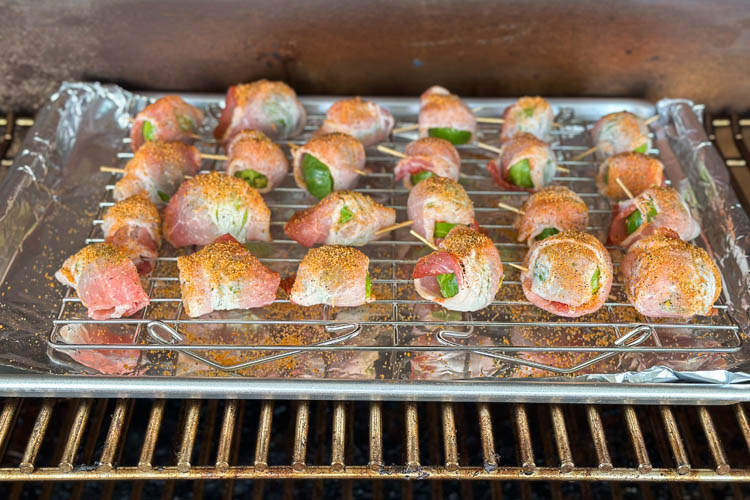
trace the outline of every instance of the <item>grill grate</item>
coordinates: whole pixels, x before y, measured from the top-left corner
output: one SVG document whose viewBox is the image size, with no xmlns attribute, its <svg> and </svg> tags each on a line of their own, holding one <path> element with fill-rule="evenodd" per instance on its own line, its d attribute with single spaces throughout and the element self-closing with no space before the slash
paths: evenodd
<svg viewBox="0 0 750 500">
<path fill-rule="evenodd" d="M 312 351 L 376 351 L 382 356 L 437 350 L 435 345 L 414 345 L 407 340 L 415 337 L 415 329 L 442 328 L 437 335 L 439 350 L 471 352 L 498 359 L 505 366 L 521 365 L 543 371 L 567 374 L 578 373 L 592 365 L 602 368 L 605 360 L 627 353 L 682 356 L 737 353 L 742 347 L 741 330 L 723 303 L 716 304 L 717 315 L 710 318 L 696 318 L 688 323 L 661 321 L 650 322 L 636 313 L 626 298 L 621 283 L 614 282 L 611 298 L 593 319 L 573 321 L 542 314 L 527 302 L 520 288 L 519 271 L 506 265 L 504 285 L 495 301 L 484 311 L 462 314 L 460 320 L 432 321 L 420 319 L 415 307 L 431 303 L 415 295 L 409 273 L 417 258 L 413 253 L 423 245 L 409 235 L 408 228 L 394 231 L 391 239 L 375 241 L 362 249 L 370 256 L 373 290 L 378 300 L 359 309 L 358 318 L 348 322 L 336 319 L 334 310 L 324 306 L 318 319 L 299 308 L 281 318 L 246 315 L 222 316 L 217 319 L 190 319 L 184 315 L 178 290 L 164 291 L 178 281 L 174 252 L 159 257 L 155 271 L 145 279 L 153 303 L 136 318 L 100 321 L 88 319 L 78 297 L 68 288 L 48 342 L 56 351 L 113 349 L 105 344 L 64 344 L 58 335 L 60 326 L 72 324 L 103 324 L 127 327 L 134 343 L 122 344 L 113 348 L 154 352 L 182 352 L 216 370 L 239 371 L 279 358 L 281 352 L 291 356 Z M 474 146 L 460 146 L 464 169 L 462 182 L 473 199 L 479 224 L 489 231 L 506 264 L 521 264 L 526 246 L 509 238 L 514 214 L 496 208 L 497 201 L 520 205 L 526 192 L 498 191 L 488 180 L 484 167 L 489 155 Z M 553 148 L 560 164 L 572 170 L 554 179 L 576 190 L 588 205 L 592 223 L 588 230 L 605 240 L 611 211 L 609 201 L 597 192 L 592 173 L 598 162 L 592 159 L 574 161 L 569 159 L 587 148 L 587 133 L 592 123 L 572 118 L 571 110 L 562 109 L 557 120 L 564 125 L 554 130 Z M 295 184 L 291 173 L 284 183 L 264 197 L 272 213 L 272 243 L 266 246 L 268 255 L 259 255 L 261 261 L 283 275 L 292 275 L 306 250 L 284 235 L 283 226 L 294 211 L 309 207 L 310 198 Z M 271 331 L 317 326 L 344 331 L 325 343 L 310 345 L 261 345 L 251 341 L 228 344 L 206 343 L 206 339 L 185 340 L 184 332 L 201 330 L 193 325 L 260 325 Z M 369 194 L 397 211 L 397 220 L 405 220 L 407 191 L 393 180 L 392 168 L 394 158 L 369 151 L 367 167 L 374 172 L 357 191 Z M 588 345 L 519 345 L 513 331 L 525 327 L 537 329 L 580 329 L 573 337 L 589 336 Z M 103 241 L 100 227 L 104 211 L 112 204 L 111 191 L 120 174 L 114 174 L 104 194 L 86 244 Z M 284 142 L 303 144 L 323 120 L 323 115 L 310 114 L 303 138 Z M 401 372 L 405 363 L 385 363 L 383 378 L 405 378 L 410 374 Z M 481 124 L 480 136 L 490 142 L 500 134 L 496 125 Z M 560 353 L 551 364 L 530 359 L 536 353 Z M 122 165 L 134 155 L 128 150 L 127 138 L 117 156 Z M 136 372 L 147 371 L 151 356 L 142 354 Z M 676 345 L 673 332 L 694 332 Z M 225 353 L 231 353 L 231 363 L 216 362 Z M 65 356 L 56 355 L 55 360 L 77 367 Z M 619 249 L 609 246 L 617 267 Z M 483 334 L 498 340 L 491 344 L 482 342 Z M 273 306 L 290 304 L 288 299 L 278 298 Z M 388 146 L 400 148 L 408 139 L 404 138 Z M 159 334 L 163 328 L 171 332 L 171 339 Z M 358 334 L 363 342 L 345 342 Z M 221 167 L 213 160 L 207 172 Z M 571 365 L 571 353 L 582 355 Z M 382 331 L 389 330 L 389 340 L 382 337 Z M 492 106 L 485 106 L 484 112 L 492 113 Z M 152 372 L 164 373 L 164 366 Z"/>
</svg>

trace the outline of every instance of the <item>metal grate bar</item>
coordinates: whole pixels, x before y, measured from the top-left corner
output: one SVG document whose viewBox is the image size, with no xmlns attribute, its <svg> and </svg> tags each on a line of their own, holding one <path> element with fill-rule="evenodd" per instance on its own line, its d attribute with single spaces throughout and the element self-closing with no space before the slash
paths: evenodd
<svg viewBox="0 0 750 500">
<path fill-rule="evenodd" d="M 624 412 L 626 423 L 631 440 L 638 465 L 639 472 L 645 474 L 650 472 L 653 468 L 650 461 L 647 448 L 643 436 L 636 412 L 634 407 L 627 404 L 624 408 Z"/>
<path fill-rule="evenodd" d="M 232 449 L 232 444 L 236 426 L 238 403 L 236 400 L 228 400 L 225 405 L 224 412 L 217 451 L 216 466 L 217 470 L 224 472 L 229 469 L 230 463 L 230 456 Z"/>
<path fill-rule="evenodd" d="M 152 461 L 158 437 L 159 432 L 163 418 L 165 405 L 165 400 L 155 400 L 151 409 L 138 464 L 138 468 L 143 471 L 149 471 L 152 467 Z"/>
<path fill-rule="evenodd" d="M 295 429 L 292 459 L 292 469 L 299 471 L 304 470 L 305 466 L 305 459 L 307 448 L 309 425 L 309 402 L 302 401 L 297 404 L 297 409 L 295 423 Z"/>
<path fill-rule="evenodd" d="M 698 410 L 699 418 L 708 442 L 716 467 L 717 473 L 723 475 L 728 473 L 730 468 L 727 462 L 727 458 L 707 407 L 699 405 Z"/>
<path fill-rule="evenodd" d="M 383 466 L 382 418 L 382 407 L 380 402 L 370 403 L 369 414 L 370 412 L 369 427 L 369 460 L 368 465 L 372 471 L 379 471 Z"/>
<path fill-rule="evenodd" d="M 691 468 L 688 460 L 683 441 L 680 434 L 674 415 L 670 407 L 666 406 L 661 406 L 660 411 L 674 459 L 677 473 L 681 475 L 685 475 L 689 473 Z"/>
<path fill-rule="evenodd" d="M 495 447 L 491 415 L 489 407 L 487 403 L 478 403 L 478 416 L 484 466 L 486 470 L 491 471 L 497 469 L 498 465 L 495 452 Z"/>
<path fill-rule="evenodd" d="M 118 449 L 125 425 L 127 409 L 129 405 L 129 400 L 119 399 L 116 404 L 101 456 L 99 463 L 99 469 L 105 472 L 109 472 L 113 470 L 115 457 Z"/>
<path fill-rule="evenodd" d="M 515 426 L 517 434 L 519 450 L 521 461 L 521 469 L 524 474 L 532 474 L 536 468 L 531 440 L 528 418 L 525 405 L 514 405 L 514 410 Z"/>
<path fill-rule="evenodd" d="M 45 435 L 52 413 L 56 401 L 48 399 L 43 401 L 33 428 L 31 433 L 19 467 L 20 471 L 27 474 L 34 471 L 34 463 Z"/>
<path fill-rule="evenodd" d="M 191 467 L 191 460 L 198 426 L 201 404 L 201 400 L 190 400 L 187 406 L 187 410 L 180 448 L 177 457 L 177 470 L 181 472 L 187 472 Z"/>
<path fill-rule="evenodd" d="M 750 422 L 745 411 L 743 404 L 739 403 L 739 404 L 734 405 L 734 412 L 743 437 L 748 450 L 750 453 Z"/>
<path fill-rule="evenodd" d="M 273 414 L 273 409 L 274 403 L 271 401 L 263 401 L 261 408 L 260 419 L 258 427 L 256 450 L 254 464 L 255 469 L 262 471 L 266 470 L 268 466 L 268 457 L 271 435 L 271 429 Z"/>
<path fill-rule="evenodd" d="M 612 471 L 613 465 L 608 448 L 605 434 L 600 415 L 597 408 L 592 405 L 586 405 L 586 411 L 596 453 L 598 462 L 598 469 L 605 471 Z"/>
<path fill-rule="evenodd" d="M 456 426 L 455 422 L 454 407 L 452 403 L 444 403 L 441 405 L 442 413 L 443 435 L 444 442 L 445 468 L 449 471 L 455 471 L 459 468 Z"/>
<path fill-rule="evenodd" d="M 333 408 L 332 431 L 331 462 L 331 470 L 337 472 L 343 471 L 345 467 L 346 420 L 346 403 L 342 402 L 335 402 Z"/>
<path fill-rule="evenodd" d="M 59 465 L 60 470 L 64 472 L 69 472 L 73 470 L 73 463 L 81 440 L 88 421 L 92 403 L 91 399 L 81 399 L 78 403 L 68 438 Z"/>
<path fill-rule="evenodd" d="M 6 400 L 3 406 L 2 413 L 0 413 L 0 461 L 4 457 L 7 444 L 8 438 L 16 417 L 18 409 L 22 400 L 18 398 L 12 398 Z"/>
<path fill-rule="evenodd" d="M 550 405 L 550 411 L 557 450 L 560 462 L 560 469 L 562 473 L 569 473 L 574 467 L 574 463 L 565 422 L 564 414 L 561 406 L 556 404 Z"/>
<path fill-rule="evenodd" d="M 406 462 L 407 470 L 412 471 L 417 471 L 420 467 L 419 429 L 417 406 L 415 402 L 407 402 L 405 405 L 405 428 L 406 436 L 405 440 L 406 450 Z"/>
</svg>

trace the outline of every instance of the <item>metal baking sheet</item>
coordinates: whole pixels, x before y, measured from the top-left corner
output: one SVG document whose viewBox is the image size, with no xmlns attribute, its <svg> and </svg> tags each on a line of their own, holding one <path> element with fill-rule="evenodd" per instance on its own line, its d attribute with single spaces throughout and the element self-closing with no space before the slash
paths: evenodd
<svg viewBox="0 0 750 500">
<path fill-rule="evenodd" d="M 559 124 L 553 147 L 561 164 L 572 170 L 558 179 L 583 195 L 592 212 L 592 232 L 603 239 L 609 222 L 609 205 L 593 188 L 594 159 L 571 162 L 570 158 L 589 146 L 586 126 L 605 113 L 626 109 L 646 118 L 658 111 L 660 118 L 653 128 L 656 147 L 672 185 L 683 193 L 699 214 L 704 231 L 697 243 L 710 251 L 722 273 L 725 287 L 717 315 L 685 323 L 649 322 L 635 314 L 618 291 L 602 312 L 572 322 L 546 314 L 526 304 L 513 271 L 507 267 L 504 287 L 490 308 L 470 315 L 448 316 L 420 300 L 409 283 L 410 267 L 423 250 L 405 231 L 367 248 L 379 302 L 366 308 L 290 310 L 288 303 L 260 311 L 216 313 L 196 323 L 178 315 L 172 249 L 163 249 L 163 261 L 146 281 L 158 302 L 126 325 L 103 324 L 139 346 L 134 368 L 124 376 L 104 376 L 76 362 L 60 346 L 59 328 L 66 325 L 91 325 L 74 296 L 51 277 L 65 257 L 98 237 L 96 222 L 111 199 L 108 189 L 117 177 L 99 172 L 99 165 L 124 165 L 130 153 L 126 142 L 130 118 L 156 94 L 133 94 L 117 87 L 88 83 L 65 83 L 41 112 L 0 191 L 0 272 L 0 393 L 10 395 L 177 397 L 292 397 L 366 399 L 416 399 L 552 401 L 726 402 L 750 398 L 744 384 L 748 349 L 742 343 L 749 324 L 750 284 L 747 252 L 750 226 L 730 187 L 725 167 L 706 137 L 696 114 L 701 108 L 683 100 L 663 100 L 657 106 L 641 101 L 617 99 L 551 99 Z M 489 183 L 483 168 L 491 154 L 472 147 L 461 147 L 463 180 L 477 208 L 477 217 L 499 246 L 504 262 L 520 262 L 525 248 L 512 239 L 512 214 L 494 208 L 497 201 L 520 205 L 520 193 L 503 193 Z M 280 188 L 264 197 L 272 210 L 274 244 L 251 244 L 251 250 L 282 274 L 290 274 L 306 250 L 285 239 L 281 225 L 295 211 L 314 201 L 295 187 L 291 176 Z M 398 209 L 399 220 L 405 219 L 406 190 L 395 185 L 389 172 L 395 160 L 369 149 L 367 167 L 373 172 L 357 188 Z M 487 352 L 530 359 L 543 354 L 555 364 L 569 367 L 610 351 L 615 356 L 578 372 L 576 377 L 530 379 L 551 374 L 487 356 Z M 372 98 L 389 108 L 400 123 L 414 123 L 418 109 L 417 98 Z M 178 345 L 159 345 L 149 333 L 148 322 L 157 319 L 175 327 L 185 339 Z M 289 354 L 291 349 L 302 352 L 233 372 L 213 369 L 190 356 L 197 353 L 223 365 Z M 310 116 L 305 134 L 315 131 L 326 109 L 338 97 L 302 97 Z M 512 99 L 465 99 L 479 116 L 499 116 Z M 211 117 L 202 135 L 208 136 L 224 96 L 214 95 L 184 95 L 186 99 L 206 109 Z M 612 343 L 646 324 L 653 334 L 642 344 L 616 350 Z M 357 335 L 333 346 L 315 345 L 347 331 L 346 324 L 359 325 Z M 470 334 L 455 348 L 439 343 L 438 334 L 452 331 Z M 482 125 L 482 141 L 497 144 L 497 125 Z M 107 352 L 89 351 L 114 357 L 129 354 L 127 344 Z M 400 150 L 412 138 L 406 133 L 389 145 Z M 219 151 L 209 142 L 196 144 L 204 151 Z M 324 331 L 325 324 L 342 327 L 338 334 Z M 219 162 L 203 164 L 206 169 L 222 168 Z M 290 346 L 285 350 L 272 349 L 278 342 Z M 559 343 L 537 340 L 559 338 Z"/>
</svg>

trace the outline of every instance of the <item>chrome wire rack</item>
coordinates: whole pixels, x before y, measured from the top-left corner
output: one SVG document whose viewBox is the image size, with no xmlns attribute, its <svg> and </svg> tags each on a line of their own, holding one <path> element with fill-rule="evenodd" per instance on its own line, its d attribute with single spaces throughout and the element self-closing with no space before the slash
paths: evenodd
<svg viewBox="0 0 750 500">
<path fill-rule="evenodd" d="M 506 264 L 504 284 L 489 308 L 473 313 L 447 312 L 416 295 L 410 278 L 412 265 L 427 251 L 405 227 L 363 248 L 370 260 L 375 303 L 348 310 L 325 307 L 300 308 L 281 296 L 264 310 L 221 312 L 193 320 L 183 315 L 175 261 L 183 252 L 165 244 L 154 271 L 143 280 L 152 304 L 132 318 L 101 321 L 90 320 L 75 293 L 68 289 L 49 337 L 50 357 L 59 362 L 82 369 L 64 353 L 91 351 L 140 352 L 134 372 L 156 375 L 204 375 L 215 370 L 259 377 L 294 377 L 303 364 L 326 364 L 325 368 L 302 370 L 305 376 L 337 378 L 330 374 L 331 356 L 346 363 L 377 363 L 377 369 L 347 374 L 350 378 L 430 378 L 430 369 L 415 375 L 415 359 L 431 362 L 442 356 L 462 356 L 463 362 L 441 374 L 450 378 L 471 378 L 488 375 L 516 377 L 625 371 L 630 367 L 647 367 L 667 361 L 708 363 L 712 368 L 723 367 L 723 358 L 743 349 L 742 329 L 722 300 L 715 306 L 716 315 L 684 322 L 653 320 L 640 316 L 627 301 L 621 284 L 616 281 L 608 301 L 599 312 L 576 320 L 555 317 L 533 307 L 523 296 L 517 271 Z M 496 208 L 499 201 L 519 207 L 527 193 L 498 190 L 484 168 L 492 154 L 473 146 L 458 146 L 462 159 L 461 182 L 474 202 L 477 221 L 495 241 L 504 263 L 521 264 L 527 246 L 516 242 L 512 224 L 515 214 Z M 604 241 L 608 230 L 611 210 L 609 202 L 597 192 L 594 180 L 597 162 L 594 158 L 570 159 L 589 147 L 591 122 L 575 116 L 571 109 L 559 109 L 552 147 L 560 164 L 571 171 L 559 174 L 554 180 L 575 190 L 588 205 L 591 223 L 589 231 Z M 311 206 L 315 200 L 295 185 L 291 172 L 283 184 L 263 197 L 272 212 L 272 243 L 251 242 L 248 246 L 263 263 L 285 276 L 293 274 L 307 250 L 285 236 L 282 227 L 294 212 Z M 397 210 L 397 221 L 406 219 L 407 190 L 394 180 L 392 167 L 397 160 L 372 148 L 367 150 L 367 174 L 356 189 Z M 133 340 L 126 344 L 67 344 L 60 338 L 60 328 L 71 325 L 115 329 Z M 113 204 L 110 193 L 119 175 L 114 173 L 98 206 L 86 244 L 103 241 L 100 227 L 104 211 Z M 324 115 L 311 108 L 303 137 L 282 143 L 301 145 L 320 124 Z M 480 124 L 480 139 L 497 146 L 498 125 Z M 385 145 L 399 150 L 417 134 L 404 132 Z M 476 113 L 480 116 L 500 116 L 504 106 L 486 105 Z M 126 140 L 115 158 L 122 167 L 132 155 Z M 205 152 L 220 152 L 208 138 L 195 144 Z M 608 247 L 617 269 L 623 253 L 617 247 Z M 204 161 L 204 171 L 223 169 L 220 161 Z M 654 156 L 667 144 L 663 137 L 655 137 Z M 415 116 L 397 116 L 397 127 L 415 121 Z M 294 368 L 279 361 L 295 357 Z M 217 115 L 218 104 L 210 105 L 209 114 Z M 184 362 L 188 357 L 202 366 Z"/>
</svg>

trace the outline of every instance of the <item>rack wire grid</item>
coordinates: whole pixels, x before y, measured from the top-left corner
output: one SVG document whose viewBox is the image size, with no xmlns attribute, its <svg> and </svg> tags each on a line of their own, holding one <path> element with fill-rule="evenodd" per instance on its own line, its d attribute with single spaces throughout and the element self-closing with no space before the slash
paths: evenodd
<svg viewBox="0 0 750 500">
<path fill-rule="evenodd" d="M 402 228 L 362 248 L 369 258 L 375 302 L 357 308 L 299 307 L 280 295 L 271 306 L 259 310 L 218 312 L 194 320 L 183 314 L 175 258 L 195 249 L 173 249 L 165 242 L 154 271 L 142 279 L 152 304 L 131 318 L 97 321 L 88 318 L 80 300 L 71 289 L 66 292 L 49 338 L 50 356 L 56 361 L 80 369 L 64 352 L 140 353 L 132 372 L 156 375 L 214 375 L 226 371 L 254 377 L 403 378 L 469 378 L 487 376 L 516 377 L 615 372 L 667 363 L 694 368 L 726 366 L 728 357 L 742 349 L 741 329 L 721 297 L 714 315 L 684 322 L 644 318 L 629 304 L 617 276 L 609 299 L 598 312 L 575 320 L 553 316 L 531 305 L 523 296 L 518 271 L 507 264 L 520 264 L 528 247 L 515 241 L 514 213 L 497 208 L 498 201 L 518 206 L 528 197 L 526 192 L 500 191 L 484 168 L 494 154 L 473 145 L 458 146 L 462 161 L 461 183 L 474 202 L 476 218 L 500 250 L 505 272 L 503 286 L 489 307 L 473 313 L 450 312 L 419 297 L 414 289 L 410 273 L 417 259 L 431 251 Z M 559 172 L 553 181 L 577 191 L 589 208 L 590 232 L 605 242 L 610 220 L 611 203 L 597 192 L 594 180 L 598 162 L 594 157 L 571 159 L 589 147 L 591 122 L 575 117 L 571 109 L 558 109 L 552 144 L 559 165 L 569 169 L 569 173 Z M 308 250 L 284 235 L 283 226 L 295 211 L 310 207 L 317 201 L 296 186 L 291 172 L 280 186 L 263 196 L 271 212 L 272 243 L 252 242 L 247 246 L 263 263 L 283 276 L 291 276 Z M 396 210 L 398 221 L 406 220 L 407 189 L 394 180 L 393 167 L 398 159 L 368 147 L 366 171 L 355 189 Z M 129 344 L 65 344 L 58 333 L 64 324 L 103 328 L 133 339 Z M 113 204 L 111 190 L 121 174 L 112 174 L 85 244 L 103 241 L 100 227 L 104 211 Z M 324 115 L 311 113 L 302 136 L 279 144 L 304 144 L 323 121 Z M 479 140 L 499 147 L 499 126 L 480 122 Z M 399 134 L 383 145 L 399 150 L 416 137 L 416 132 Z M 123 166 L 133 156 L 126 138 L 116 156 L 118 166 Z M 478 116 L 502 116 L 503 106 L 487 105 L 476 111 Z M 219 146 L 206 138 L 195 145 L 204 152 L 221 153 Z M 608 246 L 616 272 L 623 254 L 619 248 Z M 202 172 L 223 169 L 223 161 L 204 161 Z M 416 121 L 416 116 L 397 116 L 396 128 Z M 208 112 L 215 118 L 221 108 L 211 104 Z M 658 148 L 648 152 L 659 156 Z"/>
</svg>

